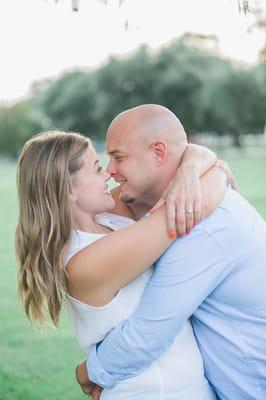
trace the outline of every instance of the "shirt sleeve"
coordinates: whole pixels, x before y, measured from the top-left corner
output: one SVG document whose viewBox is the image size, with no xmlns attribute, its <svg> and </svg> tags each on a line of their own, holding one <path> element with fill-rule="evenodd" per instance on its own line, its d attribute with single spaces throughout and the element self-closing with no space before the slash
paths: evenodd
<svg viewBox="0 0 266 400">
<path fill-rule="evenodd" d="M 88 372 L 92 381 L 103 387 L 110 387 L 121 381 L 135 376 L 141 373 L 162 355 L 170 346 L 184 323 L 204 300 L 219 284 L 227 274 L 231 267 L 232 263 L 228 254 L 216 237 L 205 228 L 201 229 L 199 224 L 190 234 L 183 238 L 175 241 L 156 263 L 154 272 L 144 291 L 138 307 L 132 316 L 109 333 L 103 341 L 92 348 L 87 363 Z"/>
</svg>

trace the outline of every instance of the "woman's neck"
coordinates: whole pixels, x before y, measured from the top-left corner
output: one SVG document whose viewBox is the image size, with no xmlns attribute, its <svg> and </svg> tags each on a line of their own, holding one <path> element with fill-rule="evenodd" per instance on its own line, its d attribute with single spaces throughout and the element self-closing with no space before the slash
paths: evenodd
<svg viewBox="0 0 266 400">
<path fill-rule="evenodd" d="M 110 233 L 111 229 L 103 225 L 99 224 L 96 220 L 96 215 L 86 214 L 81 214 L 83 215 L 78 215 L 74 216 L 73 221 L 73 229 L 81 230 L 81 231 L 93 233 Z"/>
</svg>

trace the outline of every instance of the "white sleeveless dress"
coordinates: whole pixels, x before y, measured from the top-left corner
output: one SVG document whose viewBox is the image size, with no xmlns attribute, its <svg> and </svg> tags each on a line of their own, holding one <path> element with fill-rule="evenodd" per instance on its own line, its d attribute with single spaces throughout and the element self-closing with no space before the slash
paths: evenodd
<svg viewBox="0 0 266 400">
<path fill-rule="evenodd" d="M 104 389 L 101 395 L 101 400 L 214 400 L 216 397 L 204 376 L 202 359 L 196 343 L 190 321 L 186 321 L 183 327 L 168 350 L 151 366 L 138 376 L 122 381 L 109 389 Z M 70 296 L 67 297 L 67 309 L 77 340 L 87 356 L 92 345 L 100 341 L 115 327 L 124 320 L 129 318 L 136 308 L 145 287 L 152 273 L 152 267 L 135 280 L 123 287 L 109 303 L 101 307 L 89 306 Z M 105 235 L 74 230 L 72 234 L 68 253 L 66 258 L 66 262 L 80 250 Z M 98 222 L 115 230 L 126 226 L 134 221 L 128 218 L 106 213 L 97 215 Z"/>
</svg>

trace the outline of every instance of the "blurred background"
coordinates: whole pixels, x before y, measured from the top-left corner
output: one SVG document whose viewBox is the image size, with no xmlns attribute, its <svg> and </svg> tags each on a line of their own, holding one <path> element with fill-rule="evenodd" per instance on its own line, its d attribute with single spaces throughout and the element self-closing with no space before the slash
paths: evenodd
<svg viewBox="0 0 266 400">
<path fill-rule="evenodd" d="M 29 326 L 18 302 L 16 292 L 16 265 L 13 246 L 17 212 L 15 178 L 16 160 L 25 141 L 35 133 L 46 130 L 60 129 L 80 132 L 92 138 L 105 164 L 104 143 L 106 129 L 115 115 L 128 108 L 144 103 L 157 103 L 169 107 L 183 122 L 190 141 L 208 146 L 229 163 L 237 180 L 240 191 L 266 219 L 266 1 L 208 0 L 95 0 L 9 0 L 0 2 L 0 45 L 1 51 L 0 80 L 0 265 L 2 276 L 0 283 L 0 400 L 83 399 L 82 395 L 74 380 L 74 366 L 84 357 L 74 339 L 67 319 L 63 316 L 60 330 L 50 329 L 43 333 Z"/>
</svg>

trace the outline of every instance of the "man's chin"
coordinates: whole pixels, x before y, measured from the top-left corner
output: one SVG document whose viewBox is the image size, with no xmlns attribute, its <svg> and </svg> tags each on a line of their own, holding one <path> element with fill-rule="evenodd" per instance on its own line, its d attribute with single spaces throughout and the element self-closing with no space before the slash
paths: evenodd
<svg viewBox="0 0 266 400">
<path fill-rule="evenodd" d="M 132 196 L 128 194 L 124 193 L 120 193 L 120 199 L 123 203 L 127 204 L 131 204 L 135 202 L 135 197 Z"/>
</svg>

